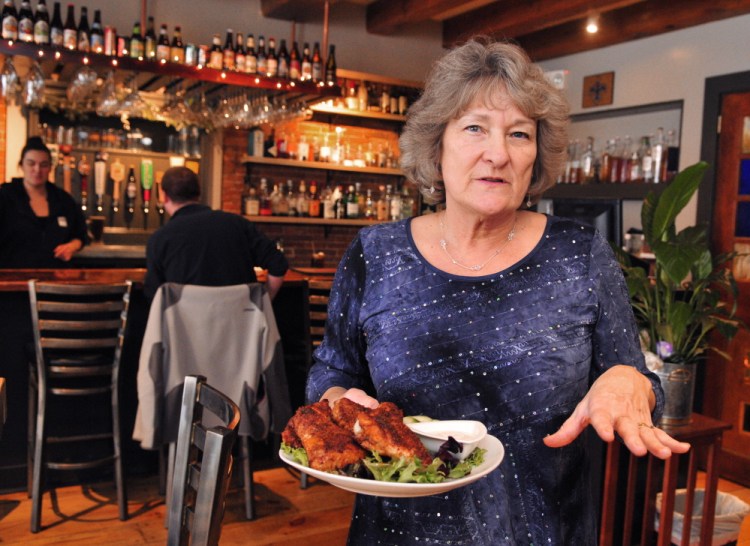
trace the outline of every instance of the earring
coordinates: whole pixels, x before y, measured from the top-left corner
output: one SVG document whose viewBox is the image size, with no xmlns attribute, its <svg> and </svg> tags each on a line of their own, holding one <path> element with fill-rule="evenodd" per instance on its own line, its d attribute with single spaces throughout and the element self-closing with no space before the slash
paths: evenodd
<svg viewBox="0 0 750 546">
<path fill-rule="evenodd" d="M 431 185 L 430 189 L 429 190 L 430 194 L 434 194 L 436 190 L 435 189 L 434 185 Z"/>
<path fill-rule="evenodd" d="M 530 195 L 530 191 L 527 195 L 526 205 L 528 209 L 529 208 L 533 205 Z"/>
</svg>

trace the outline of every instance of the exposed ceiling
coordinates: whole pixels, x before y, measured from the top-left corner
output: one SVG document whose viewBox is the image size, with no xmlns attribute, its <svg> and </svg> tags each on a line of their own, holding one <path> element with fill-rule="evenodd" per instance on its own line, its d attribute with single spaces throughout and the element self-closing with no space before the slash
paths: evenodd
<svg viewBox="0 0 750 546">
<path fill-rule="evenodd" d="M 366 5 L 366 26 L 369 33 L 385 35 L 395 35 L 414 24 L 427 21 L 441 21 L 443 30 L 443 46 L 449 47 L 474 35 L 482 34 L 498 39 L 511 39 L 523 46 L 534 60 L 538 61 L 604 47 L 744 14 L 750 13 L 750 0 L 260 0 L 263 16 L 301 22 L 320 17 L 327 1 L 332 11 L 336 3 L 346 1 Z M 590 18 L 596 18 L 600 30 L 595 34 L 586 33 L 585 27 Z"/>
</svg>

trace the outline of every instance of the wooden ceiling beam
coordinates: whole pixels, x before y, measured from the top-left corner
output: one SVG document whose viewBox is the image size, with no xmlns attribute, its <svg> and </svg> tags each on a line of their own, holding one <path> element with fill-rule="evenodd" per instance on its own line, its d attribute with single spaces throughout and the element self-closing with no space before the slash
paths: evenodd
<svg viewBox="0 0 750 546">
<path fill-rule="evenodd" d="M 525 2 L 506 1 L 493 3 L 482 8 L 445 21 L 443 25 L 443 45 L 447 47 L 478 34 L 508 39 L 561 25 L 568 22 L 579 20 L 636 4 L 657 4 L 661 2 L 648 2 L 642 0 L 569 0 L 562 2 L 558 0 L 533 0 Z"/>
<path fill-rule="evenodd" d="M 307 22 L 321 20 L 323 16 L 325 0 L 261 0 L 261 13 L 263 17 L 279 19 L 300 22 Z M 329 4 L 333 4 L 336 0 L 329 0 Z"/>
<path fill-rule="evenodd" d="M 564 56 L 618 44 L 710 22 L 744 15 L 750 12 L 750 0 L 713 0 L 709 2 L 702 0 L 682 0 L 677 4 L 666 2 L 648 2 L 648 5 L 637 5 L 604 14 L 600 17 L 599 23 L 600 31 L 594 35 L 586 33 L 581 22 L 569 22 L 549 30 L 544 30 L 517 36 L 516 40 L 529 54 L 533 60 L 537 61 Z"/>
<path fill-rule="evenodd" d="M 497 2 L 499 0 L 471 0 L 459 2 L 455 0 L 377 0 L 367 6 L 366 26 L 369 33 L 389 35 L 393 34 L 404 25 L 431 20 L 442 20 L 462 14 L 489 4 Z"/>
</svg>

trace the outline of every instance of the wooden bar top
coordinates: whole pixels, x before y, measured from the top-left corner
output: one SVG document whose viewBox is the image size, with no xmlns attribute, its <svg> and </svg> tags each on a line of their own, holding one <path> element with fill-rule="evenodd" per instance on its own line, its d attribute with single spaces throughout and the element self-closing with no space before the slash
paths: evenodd
<svg viewBox="0 0 750 546">
<path fill-rule="evenodd" d="M 143 283 L 146 272 L 146 268 L 88 268 L 86 269 L 0 269 L 0 292 L 26 292 L 28 279 L 35 279 L 47 281 L 75 283 L 120 282 L 127 280 L 131 280 L 136 283 Z M 334 269 L 328 268 L 304 268 L 304 270 L 289 269 L 284 278 L 286 283 L 292 286 L 301 284 L 311 278 L 322 277 L 330 278 Z M 257 274 L 259 282 L 264 282 L 266 278 L 266 272 L 260 270 Z"/>
</svg>

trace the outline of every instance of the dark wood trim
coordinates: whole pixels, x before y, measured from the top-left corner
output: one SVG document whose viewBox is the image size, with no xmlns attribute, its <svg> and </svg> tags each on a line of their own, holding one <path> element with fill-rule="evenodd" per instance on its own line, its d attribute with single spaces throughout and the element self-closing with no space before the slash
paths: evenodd
<svg viewBox="0 0 750 546">
<path fill-rule="evenodd" d="M 704 94 L 704 113 L 701 137 L 701 149 L 700 158 L 710 164 L 698 192 L 697 213 L 697 223 L 708 224 L 710 229 L 711 221 L 714 204 L 714 191 L 716 183 L 716 163 L 718 155 L 718 143 L 719 139 L 718 122 L 723 98 L 725 94 L 750 91 L 750 71 L 719 76 L 706 79 Z"/>
</svg>

